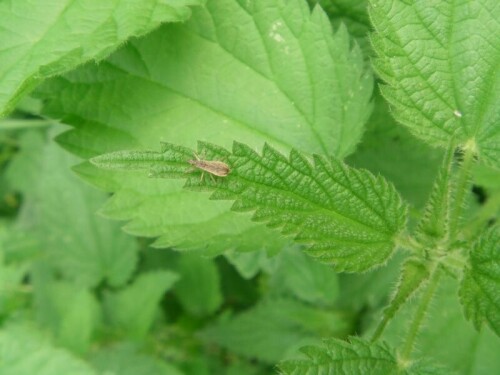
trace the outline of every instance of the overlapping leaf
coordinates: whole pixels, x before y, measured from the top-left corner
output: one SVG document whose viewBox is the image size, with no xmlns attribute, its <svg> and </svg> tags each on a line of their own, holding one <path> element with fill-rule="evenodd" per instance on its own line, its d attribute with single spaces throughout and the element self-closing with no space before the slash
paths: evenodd
<svg viewBox="0 0 500 375">
<path fill-rule="evenodd" d="M 95 212 L 106 199 L 105 195 L 79 181 L 69 168 L 78 160 L 60 148 L 53 142 L 46 142 L 43 134 L 35 131 L 28 131 L 20 139 L 20 151 L 12 161 L 6 173 L 9 183 L 24 194 L 25 205 L 19 216 L 21 237 L 31 236 L 39 240 L 42 249 L 60 273 L 69 279 L 88 286 L 95 286 L 102 282 L 115 286 L 120 286 L 128 280 L 135 269 L 137 258 L 137 245 L 135 240 L 121 231 L 118 224 L 98 217 Z"/>
<path fill-rule="evenodd" d="M 312 13 L 304 0 L 259 0 L 253 1 L 209 0 L 206 9 L 196 8 L 190 21 L 182 25 L 167 25 L 144 38 L 135 40 L 98 65 L 89 65 L 75 73 L 53 80 L 39 92 L 40 97 L 47 100 L 46 114 L 62 118 L 76 129 L 59 138 L 64 147 L 85 158 L 121 149 L 155 148 L 159 139 L 189 146 L 201 139 L 229 146 L 235 138 L 255 146 L 269 140 L 282 150 L 298 147 L 303 151 L 334 155 L 341 158 L 353 151 L 362 134 L 363 126 L 371 111 L 370 99 L 373 81 L 357 48 L 351 49 L 349 37 L 343 26 L 334 34 L 328 19 L 318 6 Z M 154 181 L 128 174 L 102 174 L 87 165 L 79 169 L 83 175 L 94 183 L 116 193 L 103 212 L 112 218 L 129 221 L 124 230 L 137 235 L 159 237 L 156 246 L 174 246 L 182 249 L 207 248 L 222 251 L 240 246 L 244 235 L 248 249 L 271 247 L 280 248 L 284 243 L 274 245 L 276 237 L 262 226 L 257 226 L 229 212 L 226 207 L 205 200 L 195 194 L 180 193 L 180 184 Z"/>
<path fill-rule="evenodd" d="M 106 315 L 112 325 L 121 330 L 128 337 L 137 340 L 143 339 L 153 323 L 158 307 L 159 302 L 165 293 L 178 279 L 178 275 L 172 272 L 166 271 L 157 271 L 141 274 L 131 285 L 117 293 L 110 293 L 106 295 L 105 306 Z"/>
<path fill-rule="evenodd" d="M 214 260 L 202 258 L 195 254 L 182 254 L 177 260 L 175 270 L 179 275 L 181 279 L 174 285 L 174 292 L 185 310 L 191 314 L 199 316 L 204 316 L 212 314 L 221 306 L 223 298 L 221 291 L 220 279 L 217 267 Z"/>
<path fill-rule="evenodd" d="M 345 24 L 350 34 L 354 36 L 366 58 L 371 54 L 371 47 L 369 43 L 368 36 L 371 27 L 367 9 L 368 5 L 368 0 L 307 0 L 313 4 L 320 4 L 331 19 L 332 25 L 336 27 L 341 24 Z"/>
<path fill-rule="evenodd" d="M 0 2 L 0 77 L 0 117 L 12 108 L 22 95 L 44 79 L 67 71 L 89 60 L 99 60 L 106 56 L 131 37 L 142 35 L 154 29 L 164 22 L 183 21 L 189 17 L 190 11 L 188 6 L 204 4 L 203 0 L 123 0 L 105 1 L 95 0 L 79 1 L 65 0 L 46 2 L 34 2 L 27 0 L 8 0 Z"/>
<path fill-rule="evenodd" d="M 388 322 L 392 319 L 397 312 L 407 301 L 411 296 L 415 294 L 421 285 L 429 276 L 429 271 L 425 265 L 420 261 L 411 258 L 403 264 L 399 282 L 396 287 L 390 302 L 383 311 L 382 320 L 377 327 L 377 331 L 373 334 L 376 339 L 383 331 Z"/>
<path fill-rule="evenodd" d="M 367 169 L 376 174 L 380 173 L 395 185 L 400 194 L 410 203 L 418 208 L 422 207 L 427 200 L 437 173 L 442 152 L 438 149 L 431 147 L 415 137 L 405 128 L 396 122 L 390 112 L 389 105 L 377 91 L 374 100 L 374 110 L 367 124 L 367 129 L 361 142 L 358 146 L 355 153 L 348 158 L 348 163 L 354 166 Z"/>
<path fill-rule="evenodd" d="M 424 323 L 419 332 L 415 345 L 417 349 L 414 354 L 416 358 L 425 358 L 435 363 L 445 364 L 451 370 L 458 374 L 463 373 L 466 368 L 469 374 L 486 375 L 500 373 L 500 358 L 498 354 L 498 337 L 488 329 L 484 329 L 478 332 L 466 321 L 457 296 L 458 283 L 456 279 L 446 276 L 441 278 L 440 284 L 433 299 Z M 407 330 L 409 322 L 413 322 L 419 303 L 405 303 L 391 321 L 384 332 L 383 339 L 394 348 L 402 347 L 406 337 L 401 333 Z"/>
<path fill-rule="evenodd" d="M 236 316 L 223 318 L 219 322 L 208 327 L 201 332 L 202 338 L 208 342 L 217 344 L 234 352 L 249 358 L 257 358 L 265 362 L 274 363 L 291 354 L 297 352 L 301 346 L 314 342 L 318 342 L 318 338 L 345 333 L 349 328 L 349 324 L 339 312 L 317 308 L 291 299 L 273 298 L 262 302 L 256 306 Z"/>
<path fill-rule="evenodd" d="M 83 288 L 71 283 L 51 281 L 49 275 L 44 275 L 37 271 L 33 271 L 30 276 L 34 291 L 34 306 L 36 310 L 37 322 L 49 330 L 57 340 L 57 344 L 78 354 L 82 355 L 87 353 L 91 345 L 92 336 L 97 329 L 100 322 L 100 309 L 97 300 L 88 289 Z M 37 264 L 33 268 L 38 269 Z"/>
<path fill-rule="evenodd" d="M 291 295 L 303 301 L 320 306 L 333 306 L 337 299 L 339 294 L 338 276 L 329 266 L 319 263 L 296 247 L 292 247 L 283 250 L 279 255 L 268 261 L 269 265 L 266 268 L 270 278 L 269 282 L 270 286 L 274 293 Z"/>
<path fill-rule="evenodd" d="M 376 61 L 377 71 L 387 83 L 382 89 L 383 94 L 393 106 L 396 119 L 405 125 L 415 134 L 431 144 L 446 147 L 452 136 L 474 148 L 484 161 L 499 167 L 500 153 L 500 72 L 498 68 L 500 60 L 500 7 L 497 0 L 469 0 L 435 2 L 431 0 L 413 1 L 391 0 L 371 0 L 371 16 L 376 32 L 371 41 L 380 58 Z"/>
<path fill-rule="evenodd" d="M 500 229 L 496 226 L 482 236 L 472 249 L 470 253 L 470 264 L 464 275 L 460 291 L 461 301 L 464 308 L 466 317 L 471 320 L 478 330 L 483 323 L 487 323 L 500 337 L 500 296 L 499 292 L 500 288 Z"/>
<path fill-rule="evenodd" d="M 41 375 L 66 374 L 83 375 L 98 375 L 90 366 L 80 359 L 65 350 L 59 349 L 53 346 L 46 337 L 45 337 L 33 327 L 15 326 L 11 326 L 0 329 L 0 374 L 30 375 L 34 374 Z"/>
<path fill-rule="evenodd" d="M 443 369 L 428 364 L 416 363 L 399 363 L 396 356 L 391 348 L 384 344 L 378 343 L 372 344 L 362 339 L 356 338 L 351 338 L 349 343 L 336 339 L 325 340 L 324 347 L 314 346 L 307 347 L 300 349 L 310 358 L 303 360 L 292 360 L 286 361 L 279 365 L 282 375 L 313 375 L 320 374 L 324 375 L 345 374 L 356 375 L 375 374 L 428 375 L 441 375 L 449 373 Z"/>
<path fill-rule="evenodd" d="M 200 142 L 198 152 L 207 159 L 226 162 L 231 171 L 228 176 L 217 180 L 192 172 L 192 167 L 187 161 L 193 158 L 194 151 L 185 147 L 164 143 L 162 152 L 146 151 L 124 151 L 107 154 L 91 159 L 95 164 L 105 168 L 133 170 L 148 169 L 153 177 L 187 178 L 186 186 L 195 189 L 215 190 L 211 199 L 235 200 L 232 209 L 236 211 L 254 211 L 253 220 L 264 222 L 269 226 L 279 228 L 283 234 L 293 235 L 295 241 L 307 245 L 309 253 L 326 263 L 335 264 L 338 269 L 352 272 L 363 271 L 384 263 L 391 255 L 395 246 L 395 239 L 406 223 L 406 209 L 393 186 L 381 177 L 376 177 L 367 171 L 350 168 L 338 160 L 314 155 L 314 164 L 294 149 L 287 158 L 266 144 L 261 156 L 244 144 L 234 143 L 232 153 L 212 144 Z"/>
<path fill-rule="evenodd" d="M 90 360 L 96 369 L 102 374 L 137 375 L 183 375 L 184 373 L 167 363 L 163 358 L 158 358 L 142 353 L 135 346 L 128 344 L 120 344 L 115 346 L 102 349 L 93 355 Z"/>
</svg>

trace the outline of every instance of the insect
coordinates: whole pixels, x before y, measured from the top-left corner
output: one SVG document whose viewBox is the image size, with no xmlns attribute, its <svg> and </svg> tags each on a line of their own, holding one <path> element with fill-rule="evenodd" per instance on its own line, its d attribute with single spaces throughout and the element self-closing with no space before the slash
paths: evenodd
<svg viewBox="0 0 500 375">
<path fill-rule="evenodd" d="M 203 160 L 199 158 L 195 153 L 194 155 L 197 160 L 188 160 L 188 163 L 201 170 L 209 173 L 216 176 L 223 177 L 227 176 L 229 174 L 230 170 L 229 166 L 225 163 L 220 161 L 215 161 Z M 202 171 L 201 180 L 203 177 L 203 173 Z"/>
</svg>

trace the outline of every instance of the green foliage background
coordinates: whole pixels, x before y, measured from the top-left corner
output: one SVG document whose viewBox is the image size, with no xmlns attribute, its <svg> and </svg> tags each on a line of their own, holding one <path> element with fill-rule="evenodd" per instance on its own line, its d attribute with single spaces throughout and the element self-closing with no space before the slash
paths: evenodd
<svg viewBox="0 0 500 375">
<path fill-rule="evenodd" d="M 500 209 L 500 7 L 495 0 L 450 1 L 376 0 L 173 0 L 54 1 L 43 5 L 24 0 L 6 0 L 0 3 L 0 122 L 0 374 L 250 375 L 265 374 L 492 374 L 500 372 L 500 232 L 496 223 Z M 227 178 L 213 178 L 192 169 L 187 162 L 196 153 L 204 159 L 225 161 L 232 169 Z"/>
</svg>

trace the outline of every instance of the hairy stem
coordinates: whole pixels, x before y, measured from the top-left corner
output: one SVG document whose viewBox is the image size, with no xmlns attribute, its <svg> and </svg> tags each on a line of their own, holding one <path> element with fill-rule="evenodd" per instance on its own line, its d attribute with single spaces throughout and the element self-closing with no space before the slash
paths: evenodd
<svg viewBox="0 0 500 375">
<path fill-rule="evenodd" d="M 393 316 L 390 316 L 386 314 L 384 314 L 382 320 L 381 320 L 372 336 L 371 341 L 372 342 L 374 342 L 378 340 L 382 334 L 389 321 L 391 320 Z"/>
<path fill-rule="evenodd" d="M 413 254 L 422 254 L 423 252 L 422 247 L 416 239 L 412 237 L 409 233 L 405 232 L 402 232 L 396 239 L 396 244 L 397 246 L 410 251 Z"/>
<path fill-rule="evenodd" d="M 421 299 L 416 312 L 414 318 L 407 335 L 401 354 L 402 360 L 407 360 L 409 357 L 412 351 L 419 332 L 424 319 L 428 310 L 429 305 L 433 297 L 438 286 L 442 271 L 438 266 L 434 271 L 431 276 L 428 283 L 427 287 Z"/>
<path fill-rule="evenodd" d="M 455 188 L 455 195 L 453 203 L 451 206 L 450 217 L 450 226 L 449 231 L 450 235 L 449 239 L 449 243 L 453 243 L 457 237 L 459 226 L 461 220 L 464 207 L 466 202 L 465 201 L 471 183 L 470 178 L 472 166 L 474 165 L 474 150 L 470 147 L 465 147 L 464 152 L 464 158 L 459 170 L 459 173 L 457 177 Z"/>
</svg>

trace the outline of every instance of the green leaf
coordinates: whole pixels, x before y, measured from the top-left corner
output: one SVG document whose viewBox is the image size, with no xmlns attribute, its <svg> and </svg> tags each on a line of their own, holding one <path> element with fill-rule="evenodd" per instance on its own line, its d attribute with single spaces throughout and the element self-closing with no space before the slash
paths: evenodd
<svg viewBox="0 0 500 375">
<path fill-rule="evenodd" d="M 368 4 L 368 0 L 309 0 L 310 3 L 315 4 L 319 4 L 325 11 L 328 15 L 334 28 L 338 28 L 340 24 L 345 24 L 350 34 L 355 37 L 355 39 L 366 57 L 370 56 L 372 53 L 368 38 L 369 31 L 371 30 L 371 26 L 367 10 Z"/>
<path fill-rule="evenodd" d="M 469 264 L 465 271 L 460 290 L 460 297 L 467 319 L 472 321 L 477 329 L 481 327 L 483 323 L 487 323 L 496 334 L 500 337 L 500 296 L 498 292 L 500 289 L 500 230 L 498 226 L 487 231 L 474 245 L 470 253 Z"/>
<path fill-rule="evenodd" d="M 306 347 L 301 349 L 308 358 L 303 360 L 291 360 L 281 363 L 279 366 L 282 375 L 299 375 L 320 374 L 328 375 L 341 374 L 357 375 L 372 374 L 429 375 L 443 375 L 449 373 L 442 368 L 436 367 L 432 365 L 416 362 L 410 363 L 400 363 L 391 349 L 385 344 L 378 343 L 372 344 L 360 338 L 351 337 L 349 342 L 336 339 L 325 340 L 323 347 L 314 346 Z"/>
<path fill-rule="evenodd" d="M 11 241 L 10 231 L 5 231 L 5 233 L 1 227 L 0 242 L 0 319 L 16 308 L 18 297 L 22 290 L 21 284 L 23 279 L 27 273 L 29 265 L 25 263 L 10 263 L 6 261 L 5 250 L 5 244 Z"/>
<path fill-rule="evenodd" d="M 92 368 L 80 359 L 71 355 L 70 353 L 64 350 L 56 348 L 33 327 L 11 326 L 3 327 L 0 331 L 0 374 L 31 375 L 35 374 L 40 375 L 69 374 L 76 375 L 96 375 Z"/>
<path fill-rule="evenodd" d="M 93 295 L 86 289 L 67 283 L 44 280 L 35 274 L 30 276 L 33 281 L 35 300 L 35 306 L 39 322 L 51 329 L 58 344 L 78 354 L 85 354 L 90 347 L 91 343 L 92 335 L 96 329 L 99 322 L 99 306 L 97 301 Z"/>
<path fill-rule="evenodd" d="M 431 0 L 413 1 L 389 0 L 371 0 L 371 18 L 377 33 L 371 39 L 379 58 L 376 62 L 376 70 L 388 84 L 381 87 L 383 94 L 393 106 L 393 112 L 396 119 L 407 127 L 416 135 L 432 145 L 447 147 L 452 137 L 476 151 L 484 162 L 500 167 L 500 110 L 497 104 L 500 100 L 500 72 L 498 68 L 500 53 L 498 49 L 500 30 L 500 9 L 497 5 L 497 0 L 476 0 L 464 2 L 443 1 L 438 4 Z"/>
<path fill-rule="evenodd" d="M 477 331 L 466 321 L 457 297 L 458 281 L 450 277 L 441 277 L 438 289 L 429 309 L 426 319 L 419 332 L 415 346 L 415 358 L 426 358 L 435 363 L 439 363 L 459 374 L 489 375 L 500 373 L 500 356 L 498 356 L 498 339 L 492 331 L 488 330 Z M 396 348 L 401 347 L 410 323 L 415 315 L 415 311 L 418 306 L 418 297 L 404 305 L 391 321 L 385 331 L 383 337 L 391 346 Z"/>
<path fill-rule="evenodd" d="M 66 278 L 87 286 L 94 286 L 104 281 L 113 286 L 123 285 L 128 279 L 135 268 L 137 259 L 137 244 L 133 238 L 124 234 L 116 223 L 97 217 L 95 213 L 105 200 L 107 196 L 86 185 L 71 172 L 70 168 L 78 160 L 52 142 L 45 143 L 39 132 L 25 132 L 20 139 L 21 150 L 12 161 L 7 172 L 9 183 L 23 191 L 26 203 L 18 219 L 24 222 L 26 235 L 34 234 L 40 239 L 40 246 L 50 258 L 52 263 Z"/>
<path fill-rule="evenodd" d="M 240 275 L 245 279 L 250 279 L 257 275 L 261 269 L 267 262 L 268 254 L 264 251 L 253 251 L 251 252 L 229 252 L 224 255 L 228 262 L 235 267 Z"/>
<path fill-rule="evenodd" d="M 381 177 L 376 177 L 366 171 L 350 168 L 338 160 L 315 155 L 313 164 L 299 152 L 292 150 L 288 159 L 266 144 L 262 156 L 243 144 L 234 142 L 232 154 L 223 148 L 200 141 L 197 153 L 209 160 L 217 160 L 227 162 L 231 169 L 229 175 L 216 181 L 207 177 L 200 179 L 200 172 L 188 174 L 192 169 L 187 160 L 192 159 L 193 151 L 185 147 L 164 143 L 162 152 L 146 151 L 123 151 L 103 155 L 91 160 L 99 167 L 115 169 L 149 169 L 152 176 L 170 178 L 187 178 L 186 187 L 205 190 L 215 190 L 210 199 L 235 200 L 232 209 L 236 211 L 254 211 L 253 220 L 264 222 L 271 227 L 280 229 L 283 234 L 293 235 L 295 241 L 308 246 L 308 253 L 326 263 L 335 265 L 337 269 L 352 272 L 363 271 L 385 263 L 395 248 L 395 239 L 406 224 L 406 209 L 395 189 Z"/>
<path fill-rule="evenodd" d="M 103 349 L 93 354 L 90 360 L 93 365 L 100 374 L 139 375 L 182 375 L 182 373 L 174 367 L 170 365 L 163 360 L 142 354 L 135 348 L 132 345 L 122 344 L 120 345 Z"/>
<path fill-rule="evenodd" d="M 428 279 L 430 275 L 428 268 L 420 260 L 414 259 L 410 259 L 403 264 L 399 282 L 396 287 L 394 293 L 388 306 L 384 310 L 381 323 L 377 326 L 378 330 L 374 333 L 374 338 L 378 338 L 387 324 L 395 315 L 402 305 L 413 295 L 414 295 L 424 281 Z"/>
<path fill-rule="evenodd" d="M 417 229 L 420 234 L 435 241 L 442 240 L 447 235 L 449 230 L 450 194 L 451 175 L 452 171 L 454 151 L 453 143 L 448 149 L 443 160 L 442 165 L 432 191 Z"/>
<path fill-rule="evenodd" d="M 338 297 L 339 291 L 338 279 L 337 275 L 331 267 L 320 263 L 296 248 L 288 248 L 280 253 L 274 260 L 274 267 L 269 270 L 271 287 L 277 290 L 284 290 L 305 302 L 322 306 L 332 306 Z"/>
<path fill-rule="evenodd" d="M 199 255 L 182 254 L 176 263 L 175 271 L 179 274 L 180 279 L 175 285 L 173 290 L 186 311 L 192 314 L 200 316 L 209 315 L 215 312 L 220 306 L 222 302 L 222 295 L 220 287 L 220 280 L 218 270 L 214 260 L 201 258 Z"/>
<path fill-rule="evenodd" d="M 128 337 L 137 340 L 143 339 L 152 325 L 158 308 L 158 304 L 167 290 L 169 290 L 178 278 L 177 274 L 167 271 L 157 271 L 141 274 L 132 284 L 119 292 L 106 294 L 105 307 L 106 315 L 111 324 L 119 329 Z"/>
<path fill-rule="evenodd" d="M 195 8 L 191 19 L 184 25 L 167 25 L 143 38 L 135 40 L 98 65 L 90 64 L 62 78 L 54 78 L 38 92 L 45 101 L 45 113 L 63 119 L 75 128 L 58 138 L 61 144 L 72 152 L 86 158 L 117 150 L 153 148 L 162 140 L 189 146 L 201 139 L 229 146 L 235 138 L 254 146 L 270 141 L 282 150 L 298 147 L 303 151 L 334 155 L 341 158 L 353 151 L 361 136 L 364 125 L 371 111 L 372 76 L 366 69 L 359 49 L 350 47 L 349 37 L 344 27 L 333 33 L 329 21 L 319 7 L 312 14 L 303 0 L 258 0 L 249 2 L 229 0 L 210 0 L 205 9 Z M 104 210 L 105 216 L 129 221 L 125 228 L 127 232 L 142 236 L 160 237 L 155 246 L 194 250 L 209 247 L 207 251 L 233 249 L 240 250 L 242 234 L 248 242 L 244 251 L 266 248 L 281 248 L 285 243 L 270 231 L 228 211 L 229 206 L 207 201 L 199 195 L 180 192 L 181 184 L 154 181 L 135 175 L 117 173 L 104 175 L 86 165 L 85 177 L 93 183 L 116 193 Z"/>
<path fill-rule="evenodd" d="M 337 334 L 343 334 L 349 329 L 348 324 L 338 312 L 313 308 L 297 301 L 286 299 L 265 300 L 253 308 L 233 317 L 226 317 L 215 324 L 205 329 L 201 334 L 202 338 L 208 342 L 215 343 L 236 353 L 249 358 L 256 358 L 269 363 L 274 363 L 295 353 L 300 346 L 312 343 L 317 343 L 319 339 Z"/>
<path fill-rule="evenodd" d="M 442 154 L 440 150 L 431 147 L 415 137 L 404 127 L 400 126 L 391 115 L 389 106 L 377 91 L 374 100 L 374 110 L 368 122 L 365 134 L 355 153 L 348 158 L 347 162 L 356 167 L 365 168 L 376 174 L 380 174 L 393 183 L 402 196 L 417 208 L 423 207 L 426 203 L 437 175 Z"/>
<path fill-rule="evenodd" d="M 0 117 L 10 111 L 22 96 L 46 78 L 63 73 L 89 60 L 98 60 L 108 55 L 130 37 L 142 35 L 154 29 L 164 22 L 184 21 L 190 16 L 189 6 L 203 4 L 203 0 L 117 0 L 110 2 L 104 2 L 97 0 L 78 1 L 62 0 L 53 2 L 33 3 L 28 0 L 7 0 L 0 3 L 0 60 L 3 62 L 0 67 Z"/>
<path fill-rule="evenodd" d="M 372 312 L 385 307 L 390 297 L 390 293 L 393 288 L 398 282 L 403 262 L 407 255 L 401 252 L 396 254 L 383 268 L 379 268 L 362 274 L 340 274 L 339 278 L 340 294 L 337 302 L 339 307 L 347 310 L 356 311 L 362 314 L 363 321 L 359 322 L 364 329 L 366 319 Z"/>
<path fill-rule="evenodd" d="M 38 131 L 25 131 L 20 135 L 18 140 L 20 149 L 11 160 L 5 171 L 5 177 L 10 186 L 14 189 L 26 195 L 33 193 L 34 189 L 37 185 L 38 180 L 41 176 L 41 171 L 43 164 L 43 160 L 40 156 L 43 152 L 46 142 L 46 136 L 44 132 Z"/>
</svg>

